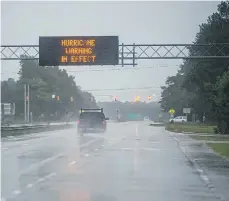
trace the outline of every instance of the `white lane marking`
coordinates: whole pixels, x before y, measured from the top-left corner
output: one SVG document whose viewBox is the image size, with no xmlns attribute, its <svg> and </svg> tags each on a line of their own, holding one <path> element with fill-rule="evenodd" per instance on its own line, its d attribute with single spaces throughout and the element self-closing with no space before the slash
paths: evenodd
<svg viewBox="0 0 229 201">
<path fill-rule="evenodd" d="M 54 172 L 53 172 L 49 174 L 45 177 L 47 178 L 58 175 Z"/>
<path fill-rule="evenodd" d="M 57 159 L 63 156 L 64 156 L 65 153 L 60 153 L 60 154 L 50 157 L 44 160 L 37 163 L 31 165 L 27 168 L 20 173 L 23 174 L 24 174 L 35 169 L 44 165 L 47 163 Z M 79 147 L 80 148 L 86 147 L 87 146 L 93 143 L 99 139 L 94 139 L 96 140 L 92 140 L 87 143 L 86 143 Z"/>
<path fill-rule="evenodd" d="M 139 136 L 139 124 L 137 124 L 136 127 L 136 136 Z"/>
<path fill-rule="evenodd" d="M 99 149 L 95 149 L 92 151 L 97 151 Z"/>
<path fill-rule="evenodd" d="M 159 144 L 161 142 L 158 142 L 154 141 L 156 142 L 151 142 L 149 143 L 155 144 Z"/>
<path fill-rule="evenodd" d="M 33 184 L 31 185 L 35 185 L 46 180 L 51 177 L 56 175 L 56 173 L 54 172 L 51 173 L 41 178 L 37 179 L 37 181 Z"/>
<path fill-rule="evenodd" d="M 24 146 L 28 146 L 28 144 L 26 143 L 24 144 L 22 145 Z"/>
<path fill-rule="evenodd" d="M 9 150 L 7 149 L 9 148 L 6 147 L 2 148 L 2 150 Z"/>
<path fill-rule="evenodd" d="M 29 184 L 28 183 L 27 188 L 29 188 L 33 187 L 33 184 Z"/>
<path fill-rule="evenodd" d="M 133 148 L 120 148 L 123 150 L 133 150 Z"/>
<path fill-rule="evenodd" d="M 76 164 L 76 161 L 73 161 L 69 163 L 68 166 L 75 164 Z"/>
<path fill-rule="evenodd" d="M 45 178 L 40 178 L 36 181 L 41 182 L 45 180 Z"/>
<path fill-rule="evenodd" d="M 209 180 L 207 176 L 203 175 L 201 175 L 201 177 L 205 182 L 209 183 Z"/>
<path fill-rule="evenodd" d="M 140 150 L 151 151 L 160 151 L 163 149 L 151 148 L 136 148 Z M 121 150 L 133 150 L 133 148 L 121 148 Z"/>
<path fill-rule="evenodd" d="M 33 184 L 29 184 L 28 183 L 27 188 L 31 188 L 32 187 L 36 184 L 40 182 L 45 181 L 46 179 L 56 175 L 56 173 L 54 172 L 51 173 L 42 178 L 40 178 Z M 38 164 L 42 164 L 41 163 L 43 164 L 51 160 L 53 160 L 57 158 L 63 154 L 59 154 L 59 155 L 52 157 L 49 158 L 45 160 Z M 22 191 L 16 190 L 12 192 L 14 193 L 13 194 L 17 195 L 22 193 L 20 192 Z M 94 142 L 95 141 L 97 140 L 93 140 L 88 143 L 81 146 L 81 147 L 86 146 Z M 70 164 L 74 164 L 77 162 L 75 161 L 71 161 L 73 162 L 69 163 L 70 166 Z M 85 156 L 89 156 L 89 154 L 85 154 Z M 35 166 L 33 166 L 33 165 L 29 168 L 30 169 Z M 94 149 L 97 150 L 99 149 Z M 28 172 L 28 168 L 27 170 Z"/>
<path fill-rule="evenodd" d="M 21 194 L 21 191 L 19 190 L 14 190 L 12 193 L 12 194 L 17 195 Z"/>
<path fill-rule="evenodd" d="M 44 180 L 45 180 L 51 177 L 56 176 L 56 174 L 57 173 L 53 172 L 49 174 L 45 176 L 44 175 Z"/>
<path fill-rule="evenodd" d="M 104 147 L 104 143 L 102 146 Z"/>
<path fill-rule="evenodd" d="M 203 170 L 201 169 L 197 169 L 197 170 L 199 173 L 203 173 Z"/>
<path fill-rule="evenodd" d="M 161 151 L 161 149 L 153 148 L 140 148 L 140 150 L 154 151 Z"/>
<path fill-rule="evenodd" d="M 48 158 L 42 161 L 41 161 L 38 163 L 33 164 L 28 167 L 28 168 L 21 172 L 21 174 L 25 174 L 25 173 L 33 170 L 41 166 L 45 165 L 45 164 L 54 160 L 64 155 L 62 154 L 58 154 L 58 155 L 51 157 Z"/>
</svg>

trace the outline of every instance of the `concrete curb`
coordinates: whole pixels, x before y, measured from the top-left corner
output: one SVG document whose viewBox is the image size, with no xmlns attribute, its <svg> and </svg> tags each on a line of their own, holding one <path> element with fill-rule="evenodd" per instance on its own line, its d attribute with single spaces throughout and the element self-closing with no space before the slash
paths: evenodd
<svg viewBox="0 0 229 201">
<path fill-rule="evenodd" d="M 166 126 L 163 124 L 155 124 L 151 123 L 150 125 L 149 123 L 149 126 L 162 127 Z"/>
<path fill-rule="evenodd" d="M 221 200 L 222 201 L 228 201 L 222 196 L 217 194 L 217 191 L 213 184 L 201 168 L 195 161 L 196 160 L 192 160 L 187 153 L 184 148 L 182 148 L 178 139 L 174 136 L 173 132 L 169 131 L 168 131 L 170 136 L 175 140 L 179 148 L 191 164 L 198 173 L 201 179 L 210 190 L 214 193 L 216 198 Z"/>
</svg>

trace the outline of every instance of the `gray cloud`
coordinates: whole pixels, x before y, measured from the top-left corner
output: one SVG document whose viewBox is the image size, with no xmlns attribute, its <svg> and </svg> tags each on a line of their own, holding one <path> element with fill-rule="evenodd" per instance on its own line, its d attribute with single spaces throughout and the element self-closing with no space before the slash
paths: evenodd
<svg viewBox="0 0 229 201">
<path fill-rule="evenodd" d="M 218 2 L 133 2 L 121 2 L 2 2 L 2 13 L 1 24 L 2 44 L 6 45 L 19 44 L 38 44 L 38 36 L 45 36 L 89 35 L 118 35 L 121 43 L 130 44 L 134 43 L 138 44 L 181 43 L 192 43 L 199 28 L 199 24 L 206 21 L 207 17 L 216 11 Z M 175 74 L 177 70 L 177 66 L 183 61 L 180 60 L 145 60 L 138 63 L 138 70 L 122 70 L 115 71 L 107 69 L 112 67 L 91 67 L 92 71 L 87 70 L 89 67 L 76 67 L 78 66 L 65 67 L 70 73 L 75 76 L 76 83 L 84 89 L 103 89 L 128 88 L 139 88 L 149 86 L 159 86 L 149 90 L 129 91 L 107 91 L 93 92 L 96 96 L 97 100 L 110 100 L 109 96 L 101 96 L 104 95 L 117 95 L 120 100 L 133 100 L 134 95 L 140 95 L 144 101 L 150 94 L 157 94 L 154 98 L 158 100 L 160 95 L 160 91 L 158 87 L 164 84 L 166 77 Z M 17 78 L 17 72 L 19 68 L 18 62 L 13 61 L 2 61 L 2 79 L 6 79 L 9 77 Z M 161 65 L 165 65 L 168 67 L 157 67 Z M 145 67 L 156 67 L 154 68 L 143 68 Z M 94 71 L 99 68 L 100 71 Z M 85 72 L 77 72 L 82 70 Z M 124 68 L 130 68 L 129 66 Z"/>
</svg>

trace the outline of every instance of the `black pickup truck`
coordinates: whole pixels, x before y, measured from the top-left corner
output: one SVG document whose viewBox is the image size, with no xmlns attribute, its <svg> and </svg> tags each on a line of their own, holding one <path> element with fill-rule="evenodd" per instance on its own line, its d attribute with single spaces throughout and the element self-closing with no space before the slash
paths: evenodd
<svg viewBox="0 0 229 201">
<path fill-rule="evenodd" d="M 106 132 L 107 126 L 107 122 L 105 121 L 110 119 L 108 118 L 106 118 L 103 112 L 103 108 L 99 109 L 83 109 L 82 107 L 80 113 L 79 118 L 77 124 L 77 130 L 78 134 L 82 134 L 83 133 L 93 131 L 91 132 L 99 131 Z"/>
</svg>

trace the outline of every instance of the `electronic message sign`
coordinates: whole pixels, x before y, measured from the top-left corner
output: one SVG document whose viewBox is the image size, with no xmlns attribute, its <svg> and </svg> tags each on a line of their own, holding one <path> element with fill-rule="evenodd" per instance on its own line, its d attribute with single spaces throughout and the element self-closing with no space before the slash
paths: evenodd
<svg viewBox="0 0 229 201">
<path fill-rule="evenodd" d="M 118 65 L 119 59 L 119 43 L 118 36 L 65 36 L 67 37 L 61 36 L 56 36 L 52 37 L 39 37 L 39 66 L 56 66 L 79 65 Z"/>
</svg>

